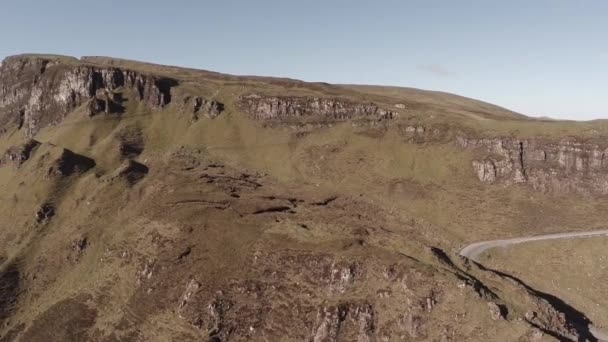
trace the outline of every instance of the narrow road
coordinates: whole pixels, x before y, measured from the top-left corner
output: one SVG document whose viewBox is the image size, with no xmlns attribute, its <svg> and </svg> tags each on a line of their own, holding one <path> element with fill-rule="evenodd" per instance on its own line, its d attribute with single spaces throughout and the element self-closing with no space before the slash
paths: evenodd
<svg viewBox="0 0 608 342">
<path fill-rule="evenodd" d="M 477 262 L 478 262 L 477 258 L 483 253 L 489 249 L 500 247 L 505 247 L 516 244 L 535 241 L 551 240 L 556 239 L 577 238 L 599 236 L 608 236 L 608 229 L 602 230 L 583 232 L 558 233 L 552 234 L 542 235 L 509 239 L 484 241 L 473 243 L 464 247 L 460 252 L 461 255 Z"/>
<path fill-rule="evenodd" d="M 487 250 L 498 247 L 506 247 L 517 244 L 529 242 L 559 239 L 579 238 L 599 236 L 608 236 L 608 229 L 604 230 L 581 232 L 559 233 L 509 239 L 484 241 L 473 243 L 466 246 L 461 250 L 459 254 L 476 262 L 479 262 L 477 258 Z M 600 341 L 608 341 L 608 332 L 600 330 L 595 327 L 590 325 L 589 330 L 592 335 Z"/>
</svg>

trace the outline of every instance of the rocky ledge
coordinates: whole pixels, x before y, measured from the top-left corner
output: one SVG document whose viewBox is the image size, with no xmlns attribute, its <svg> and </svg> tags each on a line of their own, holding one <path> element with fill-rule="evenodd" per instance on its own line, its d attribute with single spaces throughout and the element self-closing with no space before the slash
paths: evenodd
<svg viewBox="0 0 608 342">
<path fill-rule="evenodd" d="M 198 96 L 193 96 L 187 95 L 182 98 L 182 109 L 186 112 L 192 112 L 192 121 L 197 121 L 201 115 L 210 118 L 214 118 L 221 114 L 224 110 L 224 104 L 216 101 L 203 98 Z"/>
<path fill-rule="evenodd" d="M 303 97 L 287 96 L 263 96 L 254 94 L 240 97 L 239 104 L 242 110 L 258 120 L 274 120 L 276 121 L 287 120 L 291 118 L 307 118 L 326 121 L 338 121 L 359 118 L 364 118 L 380 120 L 387 119 L 392 119 L 397 113 L 383 109 L 373 103 L 361 103 L 342 99 L 334 98 Z"/>
<path fill-rule="evenodd" d="M 535 189 L 543 192 L 564 193 L 577 193 L 585 195 L 608 195 L 608 147 L 593 143 L 582 142 L 572 138 L 555 141 L 536 139 L 496 138 L 475 139 L 459 136 L 456 141 L 461 147 L 481 150 L 483 157 L 473 161 L 472 166 L 479 180 L 488 184 L 501 184 L 508 185 L 520 183 L 528 185 Z"/>
<path fill-rule="evenodd" d="M 119 97 L 113 93 L 121 88 L 131 90 L 139 100 L 154 108 L 161 108 L 171 102 L 171 88 L 179 84 L 177 80 L 161 76 L 145 74 L 130 70 L 87 64 L 74 59 L 66 62 L 54 59 L 34 56 L 15 56 L 5 59 L 0 67 L 0 123 L 4 128 L 11 124 L 17 124 L 19 128 L 23 128 L 26 136 L 30 137 L 34 135 L 43 127 L 60 123 L 64 116 L 78 107 L 87 104 L 92 115 L 97 111 L 108 111 L 119 106 L 119 103 L 108 103 L 108 101 L 116 101 Z"/>
</svg>

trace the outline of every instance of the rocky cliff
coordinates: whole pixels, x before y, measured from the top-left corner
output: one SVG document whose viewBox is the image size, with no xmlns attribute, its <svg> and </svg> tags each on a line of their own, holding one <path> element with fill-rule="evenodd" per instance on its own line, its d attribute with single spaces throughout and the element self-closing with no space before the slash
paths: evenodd
<svg viewBox="0 0 608 342">
<path fill-rule="evenodd" d="M 277 121 L 293 119 L 296 118 L 329 121 L 338 121 L 361 118 L 380 120 L 387 119 L 393 119 L 398 113 L 380 108 L 377 104 L 371 103 L 364 103 L 335 98 L 304 97 L 286 96 L 263 96 L 255 94 L 241 97 L 239 103 L 242 110 L 256 119 L 263 120 L 273 120 Z"/>
<path fill-rule="evenodd" d="M 197 96 L 193 96 L 187 95 L 182 98 L 182 110 L 192 113 L 192 120 L 194 121 L 198 120 L 200 115 L 202 115 L 210 118 L 214 118 L 221 114 L 224 110 L 224 104 L 214 100 L 210 100 Z"/>
<path fill-rule="evenodd" d="M 140 73 L 131 70 L 80 63 L 76 61 L 61 61 L 51 58 L 27 56 L 16 56 L 5 59 L 0 67 L 0 123 L 4 129 L 11 124 L 17 124 L 19 128 L 23 128 L 26 136 L 31 137 L 44 127 L 60 123 L 66 114 L 81 106 L 86 104 L 91 115 L 99 111 L 109 112 L 114 108 L 120 108 L 121 96 L 116 92 L 126 89 L 133 92 L 137 100 L 141 101 L 153 108 L 161 108 L 171 102 L 171 88 L 178 84 L 177 80 L 165 77 Z"/>
<path fill-rule="evenodd" d="M 479 157 L 472 162 L 474 173 L 482 183 L 507 185 L 524 184 L 542 192 L 591 194 L 608 195 L 608 161 L 604 160 L 608 148 L 598 143 L 583 142 L 575 138 L 550 140 L 537 138 L 519 139 L 508 137 L 477 138 L 474 134 L 460 134 L 458 128 L 440 124 L 431 126 L 405 124 L 397 120 L 399 111 L 386 109 L 385 105 L 369 101 L 354 100 L 347 97 L 268 95 L 251 93 L 237 97 L 237 108 L 255 119 L 268 123 L 327 123 L 354 120 L 396 122 L 394 126 L 410 143 L 441 143 L 454 139 L 460 147 L 479 151 Z M 111 65 L 107 65 L 67 58 L 36 56 L 16 56 L 5 59 L 0 67 L 0 127 L 3 132 L 15 126 L 22 130 L 24 135 L 31 138 L 43 127 L 60 124 L 66 115 L 80 107 L 90 116 L 100 113 L 120 113 L 124 110 L 123 103 L 127 95 L 153 109 L 163 108 L 172 102 L 172 89 L 180 84 L 178 79 Z M 187 94 L 177 98 L 178 109 L 192 114 L 192 122 L 202 115 L 213 119 L 224 111 L 224 104 L 195 94 Z"/>
<path fill-rule="evenodd" d="M 576 193 L 586 195 L 608 195 L 608 161 L 604 158 L 608 152 L 608 147 L 595 143 L 582 142 L 576 138 L 553 139 L 555 140 L 537 138 L 519 139 L 508 137 L 477 138 L 474 134 L 463 134 L 458 128 L 440 124 L 435 127 L 426 127 L 422 125 L 407 125 L 397 122 L 395 127 L 409 143 L 439 143 L 453 141 L 462 148 L 477 150 L 482 157 L 472 161 L 472 167 L 477 178 L 483 183 L 508 185 L 525 184 L 539 191 L 549 193 Z M 328 122 L 361 119 L 374 120 L 391 120 L 398 116 L 397 112 L 387 110 L 374 103 L 364 103 L 332 98 L 248 95 L 240 98 L 239 104 L 242 110 L 256 119 L 268 122 L 292 122 L 297 119 L 303 122 Z"/>
<path fill-rule="evenodd" d="M 521 183 L 543 192 L 564 193 L 577 193 L 587 195 L 608 195 L 608 161 L 606 157 L 608 147 L 595 143 L 581 142 L 574 138 L 566 138 L 559 140 L 500 138 L 490 138 L 476 139 L 459 136 L 456 141 L 461 147 L 481 150 L 483 157 L 472 162 L 472 166 L 479 180 L 488 184 L 500 184 L 509 185 Z"/>
</svg>

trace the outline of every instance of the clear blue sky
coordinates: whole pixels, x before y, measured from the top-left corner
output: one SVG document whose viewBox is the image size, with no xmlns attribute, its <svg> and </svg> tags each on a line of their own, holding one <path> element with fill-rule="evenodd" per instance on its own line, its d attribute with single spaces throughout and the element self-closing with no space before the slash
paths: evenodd
<svg viewBox="0 0 608 342">
<path fill-rule="evenodd" d="M 231 73 L 282 76 L 314 81 L 395 85 L 447 91 L 492 102 L 527 114 L 576 119 L 608 117 L 608 1 L 523 0 L 509 1 L 399 1 L 313 0 L 309 1 L 269 0 L 214 1 L 64 0 L 45 1 L 17 0 L 3 2 L 0 14 L 0 57 L 25 52 L 43 52 L 73 55 L 106 55 Z"/>
</svg>

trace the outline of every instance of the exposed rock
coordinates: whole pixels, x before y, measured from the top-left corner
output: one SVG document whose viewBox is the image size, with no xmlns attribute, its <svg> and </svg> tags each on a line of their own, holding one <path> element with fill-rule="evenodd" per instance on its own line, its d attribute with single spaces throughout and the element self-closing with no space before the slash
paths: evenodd
<svg viewBox="0 0 608 342">
<path fill-rule="evenodd" d="M 338 339 L 339 330 L 341 323 L 346 317 L 347 312 L 344 307 L 330 307 L 321 309 L 317 317 L 317 322 L 316 327 L 313 331 L 313 342 L 324 342 L 337 341 Z"/>
<path fill-rule="evenodd" d="M 373 307 L 369 304 L 342 304 L 337 306 L 325 307 L 320 310 L 317 316 L 317 321 L 313 330 L 312 339 L 315 342 L 335 342 L 345 340 L 363 342 L 370 342 L 375 331 L 374 316 L 374 312 Z"/>
<path fill-rule="evenodd" d="M 171 102 L 171 88 L 179 84 L 176 80 L 160 76 L 143 74 L 135 71 L 110 67 L 101 67 L 79 63 L 67 63 L 57 64 L 46 58 L 15 56 L 5 59 L 0 68 L 0 108 L 7 112 L 20 113 L 22 118 L 16 116 L 0 118 L 0 124 L 22 121 L 19 125 L 25 129 L 25 135 L 30 137 L 46 126 L 59 124 L 68 113 L 80 106 L 87 104 L 90 116 L 101 111 L 111 111 L 113 105 L 108 98 L 99 101 L 95 98 L 101 89 L 111 94 L 120 87 L 128 89 L 134 93 L 136 98 L 153 108 L 161 108 Z"/>
<path fill-rule="evenodd" d="M 82 237 L 73 241 L 71 245 L 71 249 L 75 252 L 80 254 L 84 251 L 88 244 L 87 238 L 86 237 Z"/>
<path fill-rule="evenodd" d="M 88 115 L 91 117 L 99 113 L 103 112 L 107 112 L 108 106 L 107 101 L 101 99 L 95 98 L 91 98 L 87 106 L 88 111 Z"/>
<path fill-rule="evenodd" d="M 394 125 L 401 136 L 405 138 L 405 141 L 411 143 L 420 144 L 432 142 L 436 143 L 441 142 L 448 142 L 452 140 L 450 129 L 449 127 L 443 127 L 440 125 L 430 126 L 417 123 L 409 123 L 396 121 Z"/>
<path fill-rule="evenodd" d="M 488 307 L 490 314 L 491 318 L 494 320 L 498 320 L 505 319 L 504 314 L 504 309 L 499 305 L 493 302 L 488 302 Z"/>
<path fill-rule="evenodd" d="M 184 319 L 183 311 L 186 306 L 187 306 L 189 301 L 191 298 L 201 286 L 202 285 L 193 279 L 191 279 L 187 285 L 185 290 L 183 294 L 180 299 L 180 301 L 178 305 L 178 314 L 180 318 Z"/>
<path fill-rule="evenodd" d="M 526 320 L 531 321 L 535 319 L 537 315 L 536 312 L 532 311 L 527 311 L 524 316 L 525 316 Z"/>
<path fill-rule="evenodd" d="M 136 285 L 139 286 L 150 280 L 155 272 L 156 268 L 156 264 L 155 260 L 151 259 L 144 261 L 143 266 L 140 270 L 137 271 L 136 278 Z"/>
<path fill-rule="evenodd" d="M 530 334 L 530 340 L 533 341 L 539 341 L 543 339 L 544 334 L 540 329 L 534 328 L 533 328 Z"/>
<path fill-rule="evenodd" d="M 355 279 L 358 275 L 357 264 L 346 264 L 338 263 L 334 262 L 331 266 L 330 272 L 330 291 L 335 291 L 340 293 L 344 293 L 353 283 Z"/>
<path fill-rule="evenodd" d="M 9 162 L 13 163 L 18 167 L 30 158 L 30 156 L 33 150 L 41 144 L 37 141 L 32 139 L 26 143 L 20 146 L 15 146 L 8 149 L 0 160 L 0 166 Z"/>
<path fill-rule="evenodd" d="M 586 195 L 593 194 L 604 195 L 608 194 L 608 161 L 605 157 L 608 152 L 608 148 L 596 144 L 580 142 L 572 139 L 563 139 L 557 142 L 537 139 L 522 140 L 511 138 L 470 139 L 459 135 L 457 142 L 461 147 L 481 150 L 487 154 L 483 159 L 472 161 L 472 167 L 479 180 L 488 184 L 498 183 L 508 185 L 520 183 L 524 183 L 539 191 L 560 193 L 573 192 Z"/>
<path fill-rule="evenodd" d="M 227 339 L 230 333 L 229 331 L 223 329 L 223 321 L 226 314 L 231 308 L 232 304 L 228 301 L 221 298 L 216 298 L 213 302 L 208 305 L 208 308 L 211 319 L 207 327 L 207 331 L 212 340 L 216 340 L 221 341 Z"/>
<path fill-rule="evenodd" d="M 555 311 L 547 307 L 556 300 L 535 304 L 533 291 L 514 287 L 515 280 L 502 280 L 472 263 L 464 264 L 433 247 L 433 259 L 424 251 L 429 244 L 445 244 L 449 251 L 457 246 L 422 218 L 364 194 L 358 199 L 349 191 L 326 198 L 328 189 L 315 189 L 306 179 L 300 184 L 236 168 L 237 160 L 214 160 L 201 148 L 196 154 L 186 147 L 172 154 L 154 149 L 145 155 L 156 168 L 140 189 L 97 184 L 113 175 L 134 184 L 149 172 L 147 166 L 133 160 L 143 152 L 145 119 L 136 119 L 142 128 L 129 126 L 126 120 L 108 130 L 94 130 L 91 140 L 108 139 L 97 148 L 90 143 L 92 153 L 100 154 L 112 148 L 124 164 L 110 175 L 100 176 L 117 159 L 111 158 L 95 177 L 78 182 L 60 179 L 52 197 L 64 210 L 79 209 L 85 214 L 72 218 L 62 211 L 61 220 L 53 223 L 53 232 L 31 231 L 28 222 L 14 224 L 20 231 L 11 232 L 2 241 L 9 249 L 6 256 L 0 254 L 0 264 L 7 264 L 5 257 L 23 258 L 24 275 L 14 275 L 16 291 L 34 299 L 49 297 L 48 284 L 61 283 L 60 275 L 76 281 L 83 268 L 64 264 L 55 256 L 88 254 L 87 266 L 99 266 L 113 275 L 102 283 L 87 281 L 74 287 L 92 294 L 91 299 L 53 311 L 45 319 L 45 331 L 54 333 L 56 318 L 73 311 L 72 307 L 98 307 L 100 328 L 114 335 L 105 338 L 93 329 L 81 333 L 76 340 L 134 340 L 277 341 L 458 341 L 507 338 L 520 339 L 526 325 L 535 326 L 549 334 L 571 336 L 566 323 L 573 314 L 557 303 Z M 474 165 L 480 179 L 487 183 L 531 184 L 534 174 L 533 163 L 551 163 L 545 147 L 535 154 L 516 141 L 495 153 L 483 144 L 464 147 L 479 148 L 461 155 L 480 153 Z M 299 98 L 286 105 L 290 98 L 280 98 L 275 107 L 255 102 L 253 115 L 264 120 L 309 117 L 316 120 L 346 120 L 361 117 L 377 120 L 387 117 L 377 105 L 336 100 Z M 96 75 L 94 83 L 105 85 L 92 93 L 50 99 L 71 108 L 80 104 L 90 106 L 90 114 L 113 113 L 122 93 L 131 97 L 139 88 L 127 89 L 124 71 Z M 94 166 L 93 161 L 47 143 L 32 152 L 13 150 L 8 159 L 19 163 L 31 159 L 23 168 L 27 172 L 37 162 L 52 175 L 63 177 Z M 389 143 L 437 141 L 436 126 L 428 126 L 433 120 L 418 123 L 413 116 L 396 124 Z M 29 329 L 42 312 L 39 307 L 28 308 L 29 301 L 11 300 L 6 286 L 0 286 L 0 322 L 4 323 L 3 310 L 17 302 L 18 316 L 6 316 L 13 325 L 30 316 Z M 194 96 L 185 102 L 189 110 L 186 114 L 215 116 L 221 112 L 221 104 Z M 539 314 L 529 315 L 529 322 L 505 321 L 487 330 L 488 310 L 493 320 L 505 319 L 507 303 L 517 312 L 528 307 Z M 359 155 L 346 142 L 322 147 L 322 151 L 335 151 L 336 163 L 343 163 L 338 151 L 352 161 L 369 159 L 366 153 Z M 367 180 L 384 187 L 398 182 L 408 191 L 419 192 L 416 180 L 371 177 Z M 64 66 L 66 70 L 43 64 L 37 81 L 62 75 L 75 67 Z M 88 251 L 86 237 L 61 242 L 61 237 L 72 236 L 74 229 L 96 238 L 94 250 Z M 35 216 L 41 224 L 53 216 L 55 208 L 42 206 Z M 571 173 L 581 172 L 598 161 L 573 161 Z M 80 74 L 64 84 L 67 93 L 79 88 Z M 15 105 L 10 115 L 25 118 L 27 111 Z M 173 314 L 197 329 L 175 326 Z M 417 156 L 434 151 L 449 151 L 449 148 L 413 150 Z M 70 330 L 76 320 L 72 317 L 58 329 Z M 15 177 L 14 185 L 19 191 L 31 185 L 27 177 L 21 187 Z M 489 298 L 491 293 L 489 285 L 505 298 Z M 152 102 L 166 102 L 168 98 L 161 94 Z M 381 156 L 368 161 L 374 165 L 386 159 Z M 331 166 L 325 171 L 338 175 L 340 170 Z M 350 164 L 349 171 L 368 164 Z M 152 147 L 156 136 L 145 135 Z M 487 286 L 476 278 L 487 276 Z M 81 147 L 92 132 L 87 130 Z M 27 254 L 28 249 L 45 253 Z M 23 254 L 13 248 L 26 247 Z M 70 141 L 81 137 L 76 131 Z M 30 243 L 30 237 L 43 239 Z M 24 176 L 39 176 L 33 171 Z M 136 281 L 138 288 L 127 287 Z M 109 140 L 117 136 L 117 145 Z"/>
<path fill-rule="evenodd" d="M 37 223 L 41 224 L 46 222 L 55 215 L 55 209 L 53 205 L 49 204 L 44 204 L 36 211 L 35 216 Z"/>
<path fill-rule="evenodd" d="M 386 110 L 373 103 L 358 103 L 347 100 L 334 98 L 300 97 L 278 96 L 271 97 L 255 95 L 240 97 L 239 102 L 240 107 L 254 118 L 260 120 L 282 120 L 292 118 L 309 118 L 320 120 L 339 121 L 353 119 L 358 117 L 376 119 L 392 119 L 397 113 Z"/>
<path fill-rule="evenodd" d="M 420 126 L 409 126 L 405 127 L 405 132 L 408 133 L 414 134 L 415 133 L 421 134 L 425 131 L 424 127 Z"/>
<path fill-rule="evenodd" d="M 434 297 L 432 295 L 431 297 L 427 297 L 425 300 L 426 304 L 426 308 L 427 312 L 431 312 L 433 309 L 435 305 L 436 301 Z"/>
<path fill-rule="evenodd" d="M 198 120 L 200 115 L 203 115 L 210 118 L 214 118 L 221 114 L 224 110 L 224 104 L 213 100 L 209 100 L 198 96 L 186 96 L 183 100 L 183 105 L 186 110 L 191 112 L 193 121 Z"/>
<path fill-rule="evenodd" d="M 490 160 L 479 161 L 475 160 L 472 163 L 472 164 L 475 171 L 479 180 L 485 183 L 492 184 L 496 179 L 498 171 L 494 161 Z"/>
<path fill-rule="evenodd" d="M 90 99 L 87 106 L 89 118 L 99 113 L 104 113 L 108 114 L 113 113 L 120 113 L 124 112 L 124 108 L 122 104 L 124 100 L 121 94 L 111 92 L 105 89 L 100 89 L 103 91 L 98 91 L 96 96 Z"/>
<path fill-rule="evenodd" d="M 78 261 L 83 254 L 89 243 L 86 237 L 80 237 L 74 240 L 73 240 L 70 246 L 71 252 L 72 252 L 67 258 L 68 260 L 77 261 Z"/>
<path fill-rule="evenodd" d="M 548 332 L 552 332 L 564 337 L 568 340 L 574 340 L 579 341 L 588 340 L 591 335 L 588 329 L 590 322 L 588 318 L 582 314 L 565 307 L 559 301 L 554 301 L 550 298 L 534 298 L 533 302 L 535 306 L 533 310 L 527 311 L 524 315 L 524 320 L 533 326 Z"/>
<path fill-rule="evenodd" d="M 367 304 L 357 306 L 354 311 L 354 316 L 357 317 L 359 326 L 358 342 L 371 342 L 375 331 L 374 315 L 375 315 L 372 305 Z"/>
<path fill-rule="evenodd" d="M 413 338 L 417 338 L 421 336 L 423 323 L 422 317 L 411 313 L 407 313 L 403 318 L 401 322 L 402 325 L 408 334 Z"/>
</svg>

